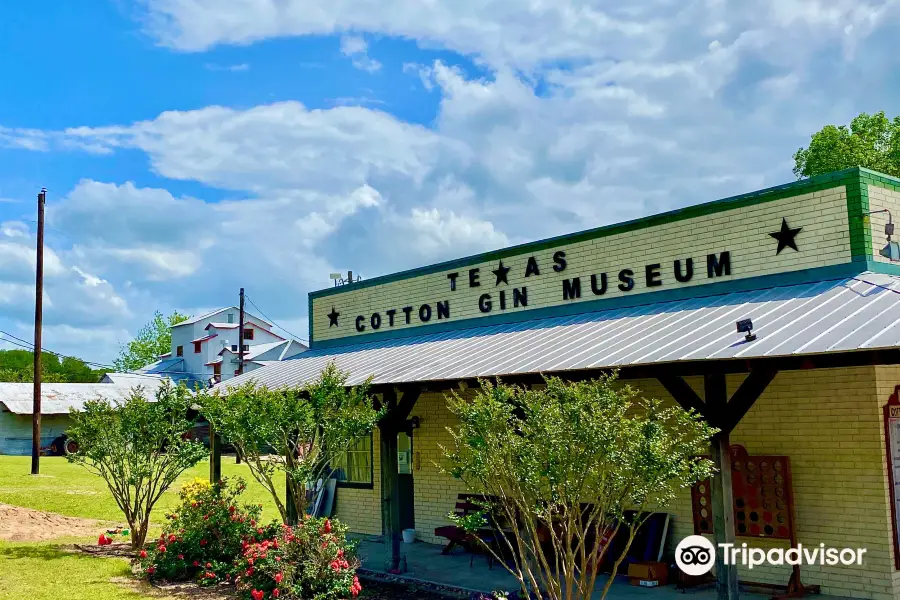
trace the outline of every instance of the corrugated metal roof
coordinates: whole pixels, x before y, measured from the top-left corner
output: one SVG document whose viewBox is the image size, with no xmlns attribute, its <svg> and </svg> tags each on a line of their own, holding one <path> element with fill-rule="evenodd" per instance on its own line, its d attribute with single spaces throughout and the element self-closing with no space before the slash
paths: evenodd
<svg viewBox="0 0 900 600">
<path fill-rule="evenodd" d="M 41 414 L 68 414 L 70 408 L 81 409 L 85 402 L 102 398 L 114 403 L 121 403 L 129 396 L 136 384 L 129 380 L 122 383 L 44 383 L 41 387 Z M 33 402 L 33 383 L 17 383 L 1 382 L 0 387 L 0 404 L 4 405 L 10 412 L 17 414 L 32 414 Z M 144 378 L 140 386 L 152 398 L 163 379 Z"/>
<path fill-rule="evenodd" d="M 211 311 L 197 316 L 191 317 L 173 326 L 173 327 L 177 327 L 194 324 L 205 319 L 210 318 L 220 313 L 232 310 L 238 312 L 241 310 L 236 306 L 230 306 L 217 309 Z M 269 322 L 252 314 L 245 310 L 245 317 L 249 316 L 261 322 L 271 326 Z"/>
<path fill-rule="evenodd" d="M 396 383 L 445 380 L 703 360 L 770 357 L 897 347 L 900 343 L 900 277 L 866 272 L 851 278 L 769 288 L 623 308 L 403 338 L 379 343 L 359 344 L 323 350 L 312 349 L 292 359 L 267 366 L 227 381 L 229 387 L 252 379 L 271 387 L 300 384 L 316 378 L 330 360 L 350 374 L 349 384 L 357 384 L 372 374 L 375 383 Z M 745 343 L 743 334 L 736 333 L 735 321 L 751 317 L 757 340 Z"/>
</svg>

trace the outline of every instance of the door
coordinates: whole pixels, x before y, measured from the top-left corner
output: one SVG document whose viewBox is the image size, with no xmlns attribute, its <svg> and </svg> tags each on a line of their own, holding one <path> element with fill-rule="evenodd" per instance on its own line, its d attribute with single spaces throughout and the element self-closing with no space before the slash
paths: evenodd
<svg viewBox="0 0 900 600">
<path fill-rule="evenodd" d="M 401 529 L 415 529 L 414 507 L 413 462 L 413 439 L 411 426 L 407 424 L 406 429 L 398 434 L 398 458 L 397 462 L 398 476 L 398 491 L 399 515 Z"/>
</svg>

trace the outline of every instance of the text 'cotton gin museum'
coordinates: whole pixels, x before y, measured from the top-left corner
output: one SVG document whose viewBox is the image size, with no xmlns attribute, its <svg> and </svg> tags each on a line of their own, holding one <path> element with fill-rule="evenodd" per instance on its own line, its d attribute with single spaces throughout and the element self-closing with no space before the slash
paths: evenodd
<svg viewBox="0 0 900 600">
<path fill-rule="evenodd" d="M 469 397 L 482 377 L 539 386 L 545 374 L 584 379 L 614 370 L 645 396 L 694 410 L 719 430 L 709 454 L 722 474 L 684 491 L 655 518 L 648 538 L 632 547 L 632 560 L 658 560 L 691 534 L 715 543 L 771 549 L 839 547 L 866 549 L 861 565 L 827 561 L 754 565 L 716 563 L 715 576 L 722 585 L 733 585 L 733 579 L 795 592 L 884 599 L 900 597 L 900 398 L 900 246 L 893 238 L 893 219 L 900 214 L 900 180 L 857 167 L 661 214 L 323 289 L 308 295 L 310 350 L 227 381 L 228 386 L 252 380 L 269 386 L 300 385 L 316 379 L 329 362 L 348 373 L 351 386 L 371 378 L 373 391 L 390 412 L 380 426 L 350 451 L 344 463 L 355 465 L 337 485 L 335 514 L 359 534 L 387 536 L 392 560 L 399 560 L 401 531 L 414 528 L 420 542 L 453 545 L 449 514 L 466 491 L 440 468 L 441 448 L 453 445 L 447 427 L 455 424 L 445 399 L 450 392 Z M 696 202 L 704 200 L 704 189 L 696 189 Z"/>
</svg>

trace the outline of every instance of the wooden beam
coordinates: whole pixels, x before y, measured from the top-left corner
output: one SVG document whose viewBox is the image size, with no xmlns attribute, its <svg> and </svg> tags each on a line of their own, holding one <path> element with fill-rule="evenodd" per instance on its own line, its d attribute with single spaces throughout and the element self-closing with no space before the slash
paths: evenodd
<svg viewBox="0 0 900 600">
<path fill-rule="evenodd" d="M 729 434 L 737 425 L 765 390 L 777 374 L 776 370 L 768 370 L 752 371 L 741 384 L 729 401 L 726 408 L 717 426 Z"/>
<path fill-rule="evenodd" d="M 687 383 L 683 378 L 672 375 L 662 375 L 657 378 L 677 403 L 686 410 L 693 410 L 708 420 L 707 411 L 705 404 L 693 389 Z"/>
<path fill-rule="evenodd" d="M 382 521 L 382 531 L 389 559 L 386 567 L 388 571 L 398 572 L 400 563 L 400 542 L 401 538 L 399 504 L 399 475 L 397 466 L 398 452 L 398 429 L 392 419 L 379 423 L 380 439 Z"/>
<path fill-rule="evenodd" d="M 718 471 L 711 480 L 711 496 L 715 545 L 718 550 L 720 544 L 734 544 L 735 539 L 731 467 L 728 432 L 722 431 L 713 438 L 711 445 L 712 459 Z M 726 409 L 727 393 L 725 373 L 705 375 L 704 380 L 704 393 L 709 414 L 713 422 L 720 421 Z M 735 565 L 725 565 L 723 554 L 717 550 L 716 557 L 717 596 L 719 600 L 735 600 L 739 598 L 737 579 L 737 570 Z"/>
<path fill-rule="evenodd" d="M 215 432 L 214 427 L 210 423 L 209 430 L 210 458 L 210 483 L 214 484 L 221 481 L 221 458 L 222 440 L 218 433 Z"/>
</svg>

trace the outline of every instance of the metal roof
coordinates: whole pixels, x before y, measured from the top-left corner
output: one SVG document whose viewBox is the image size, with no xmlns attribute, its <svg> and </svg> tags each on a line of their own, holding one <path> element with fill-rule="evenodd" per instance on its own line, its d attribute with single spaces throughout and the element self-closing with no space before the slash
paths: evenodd
<svg viewBox="0 0 900 600">
<path fill-rule="evenodd" d="M 71 407 L 79 411 L 88 400 L 104 399 L 116 404 L 123 402 L 128 398 L 136 384 L 132 379 L 120 383 L 43 383 L 41 387 L 41 414 L 68 414 Z M 33 383 L 17 383 L 1 382 L 0 387 L 0 405 L 4 405 L 13 414 L 32 414 L 33 404 Z M 142 378 L 140 385 L 151 400 L 163 380 L 154 378 Z"/>
<path fill-rule="evenodd" d="M 673 301 L 417 336 L 377 343 L 357 344 L 321 350 L 312 349 L 292 359 L 266 366 L 227 381 L 229 386 L 253 380 L 270 387 L 297 385 L 316 378 L 329 361 L 351 374 L 347 383 L 358 384 L 371 375 L 377 384 L 464 379 L 468 378 L 721 359 L 741 359 L 812 354 L 896 347 L 900 344 L 900 277 L 866 272 L 850 278 L 784 286 Z M 752 318 L 757 339 L 749 343 L 736 330 L 735 321 Z"/>
<path fill-rule="evenodd" d="M 210 318 L 218 314 L 231 310 L 238 312 L 241 310 L 236 306 L 229 306 L 227 307 L 220 308 L 200 315 L 191 317 L 177 324 L 172 326 L 172 328 L 177 327 L 194 324 L 208 318 Z M 267 321 L 252 314 L 245 310 L 245 316 L 249 316 L 261 322 L 271 326 L 272 324 Z"/>
</svg>

